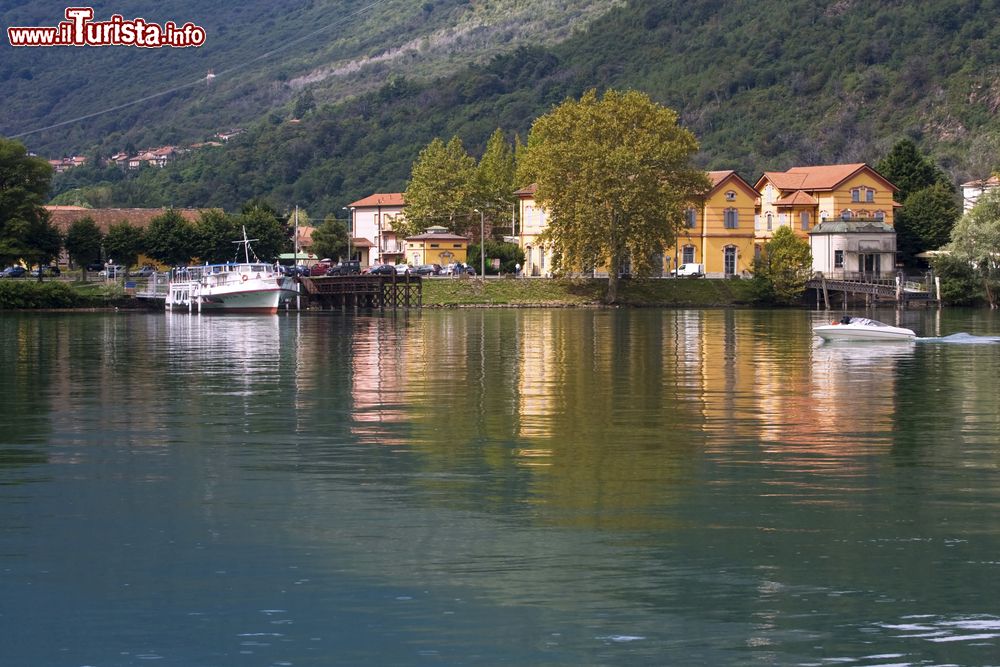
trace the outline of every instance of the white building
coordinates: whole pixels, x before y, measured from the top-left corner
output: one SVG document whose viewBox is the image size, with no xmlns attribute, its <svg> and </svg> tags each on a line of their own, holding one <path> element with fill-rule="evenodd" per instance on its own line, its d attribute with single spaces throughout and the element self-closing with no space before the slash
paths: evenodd
<svg viewBox="0 0 1000 667">
<path fill-rule="evenodd" d="M 894 228 L 880 220 L 835 220 L 822 221 L 808 233 L 813 260 L 813 270 L 821 272 L 829 278 L 848 278 L 861 274 L 872 278 L 895 270 L 896 236 Z"/>
<path fill-rule="evenodd" d="M 985 193 L 1000 186 L 1000 177 L 994 175 L 986 179 L 974 180 L 961 185 L 963 196 L 963 213 L 967 213 L 976 203 L 979 197 Z"/>
</svg>

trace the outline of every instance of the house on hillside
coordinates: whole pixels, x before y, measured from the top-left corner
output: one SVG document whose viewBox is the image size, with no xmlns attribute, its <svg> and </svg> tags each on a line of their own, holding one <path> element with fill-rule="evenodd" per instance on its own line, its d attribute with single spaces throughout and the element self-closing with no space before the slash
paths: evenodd
<svg viewBox="0 0 1000 667">
<path fill-rule="evenodd" d="M 963 213 L 966 213 L 974 207 L 980 196 L 996 188 L 1000 187 L 1000 177 L 994 175 L 988 178 L 966 182 L 961 185 L 963 197 Z"/>
<path fill-rule="evenodd" d="M 402 193 L 375 193 L 350 204 L 352 245 L 354 254 L 359 254 L 362 266 L 368 266 L 384 263 L 396 264 L 403 260 L 406 248 L 403 239 L 399 238 L 392 222 L 403 217 L 405 204 Z"/>
</svg>

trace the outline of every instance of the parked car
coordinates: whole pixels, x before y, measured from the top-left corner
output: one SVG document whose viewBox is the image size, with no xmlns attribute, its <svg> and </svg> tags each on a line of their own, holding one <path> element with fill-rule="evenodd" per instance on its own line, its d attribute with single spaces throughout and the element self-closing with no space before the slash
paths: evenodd
<svg viewBox="0 0 1000 667">
<path fill-rule="evenodd" d="M 137 271 L 133 275 L 137 277 L 142 277 L 147 278 L 153 275 L 156 271 L 155 267 L 147 264 L 143 266 Z"/>
<path fill-rule="evenodd" d="M 679 277 L 700 277 L 704 276 L 704 267 L 702 264 L 694 263 L 685 263 L 677 267 L 677 269 L 671 270 L 670 274 Z"/>
<path fill-rule="evenodd" d="M 324 276 L 328 274 L 328 272 L 332 266 L 332 260 L 328 259 L 324 259 L 311 267 L 308 275 L 313 276 Z"/>
<path fill-rule="evenodd" d="M 113 265 L 109 266 L 105 266 L 104 270 L 100 271 L 99 276 L 103 278 L 118 278 L 126 275 L 126 267 L 119 265 Z"/>
<path fill-rule="evenodd" d="M 356 260 L 349 260 L 345 261 L 342 261 L 328 269 L 327 275 L 345 275 L 360 274 L 361 270 L 360 261 Z"/>
<path fill-rule="evenodd" d="M 60 276 L 61 272 L 59 268 L 55 266 L 41 266 L 31 271 L 30 275 L 33 277 L 40 277 L 38 275 L 56 277 Z"/>
<path fill-rule="evenodd" d="M 12 266 L 5 269 L 0 273 L 0 277 L 9 278 L 17 278 L 25 276 L 27 274 L 27 270 L 23 267 L 19 266 Z"/>
<path fill-rule="evenodd" d="M 441 272 L 441 266 L 437 264 L 426 264 L 417 266 L 413 269 L 413 273 L 420 276 L 437 275 Z"/>
<path fill-rule="evenodd" d="M 369 268 L 368 273 L 370 275 L 394 275 L 396 271 L 395 265 L 389 264 L 381 264 L 379 265 L 375 265 Z"/>
<path fill-rule="evenodd" d="M 467 264 L 461 263 L 452 263 L 444 267 L 441 271 L 441 275 L 457 276 L 464 275 L 475 276 L 476 274 L 475 270 Z"/>
<path fill-rule="evenodd" d="M 405 275 L 411 273 L 411 267 L 407 264 L 395 264 L 395 270 L 398 275 Z"/>
<path fill-rule="evenodd" d="M 105 264 L 100 261 L 96 261 L 90 263 L 86 265 L 85 270 L 89 272 L 99 272 L 105 268 Z"/>
</svg>

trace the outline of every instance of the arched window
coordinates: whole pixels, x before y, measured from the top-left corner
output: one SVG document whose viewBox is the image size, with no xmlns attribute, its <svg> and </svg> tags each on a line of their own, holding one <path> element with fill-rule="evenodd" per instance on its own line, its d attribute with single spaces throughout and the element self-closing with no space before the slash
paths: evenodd
<svg viewBox="0 0 1000 667">
<path fill-rule="evenodd" d="M 737 258 L 738 254 L 736 246 L 726 246 L 724 249 L 724 272 L 727 277 L 730 276 L 736 275 Z"/>
<path fill-rule="evenodd" d="M 726 201 L 735 201 L 736 197 L 736 192 L 731 190 L 725 193 L 725 197 Z"/>
<path fill-rule="evenodd" d="M 689 208 L 685 210 L 685 218 L 686 224 L 688 228 L 692 228 L 696 227 L 696 212 L 694 208 Z"/>
<path fill-rule="evenodd" d="M 766 230 L 771 231 L 772 229 L 773 218 L 771 213 L 766 214 Z"/>
<path fill-rule="evenodd" d="M 842 212 L 841 216 L 842 220 L 846 221 L 850 220 L 853 216 L 853 215 L 850 209 L 846 209 Z"/>
</svg>

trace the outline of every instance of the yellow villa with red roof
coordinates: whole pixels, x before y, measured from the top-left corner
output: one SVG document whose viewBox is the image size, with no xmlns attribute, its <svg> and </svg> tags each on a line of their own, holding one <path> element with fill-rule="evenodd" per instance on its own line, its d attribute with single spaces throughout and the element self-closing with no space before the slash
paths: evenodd
<svg viewBox="0 0 1000 667">
<path fill-rule="evenodd" d="M 701 264 L 707 277 L 720 278 L 749 275 L 753 268 L 753 262 L 779 227 L 786 226 L 810 243 L 814 259 L 813 268 L 831 275 L 854 273 L 878 273 L 895 268 L 895 232 L 893 226 L 896 187 L 866 163 L 795 167 L 782 172 L 765 172 L 753 186 L 732 170 L 706 172 L 711 185 L 707 193 L 692 200 L 685 212 L 676 245 L 665 252 L 662 258 L 662 275 L 668 275 L 679 264 Z M 540 243 L 540 236 L 548 226 L 548 214 L 534 200 L 534 185 L 518 191 L 521 224 L 519 242 L 526 255 L 524 271 L 528 276 L 551 275 L 554 249 Z"/>
</svg>

